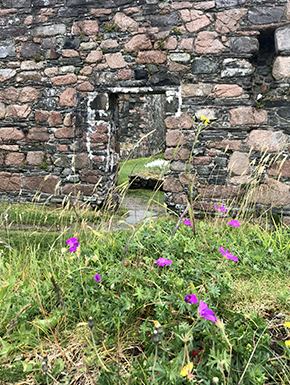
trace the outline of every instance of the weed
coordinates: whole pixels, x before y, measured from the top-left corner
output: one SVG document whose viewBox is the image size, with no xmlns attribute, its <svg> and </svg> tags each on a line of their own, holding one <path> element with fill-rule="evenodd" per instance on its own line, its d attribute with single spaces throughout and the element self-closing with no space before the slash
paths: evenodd
<svg viewBox="0 0 290 385">
<path fill-rule="evenodd" d="M 172 34 L 178 35 L 182 35 L 182 34 L 181 30 L 175 27 L 175 29 L 174 27 L 171 31 Z"/>
<path fill-rule="evenodd" d="M 37 63 L 41 61 L 42 60 L 42 56 L 39 54 L 38 54 L 34 56 L 34 61 Z"/>
<path fill-rule="evenodd" d="M 106 32 L 111 32 L 115 31 L 115 30 L 117 26 L 117 25 L 111 22 L 110 22 L 106 24 L 105 23 L 104 28 Z"/>
</svg>

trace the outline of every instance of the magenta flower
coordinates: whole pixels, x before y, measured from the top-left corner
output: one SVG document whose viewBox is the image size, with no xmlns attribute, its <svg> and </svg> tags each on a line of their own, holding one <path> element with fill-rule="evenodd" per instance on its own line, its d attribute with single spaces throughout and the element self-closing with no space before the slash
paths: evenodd
<svg viewBox="0 0 290 385">
<path fill-rule="evenodd" d="M 66 243 L 70 246 L 69 251 L 72 252 L 76 251 L 76 248 L 79 247 L 78 239 L 73 237 L 71 238 L 67 240 L 66 239 Z"/>
<path fill-rule="evenodd" d="M 160 257 L 158 260 L 156 260 L 157 265 L 160 266 L 166 266 L 164 265 L 169 266 L 171 263 L 172 265 L 172 260 L 169 260 L 165 258 Z"/>
<path fill-rule="evenodd" d="M 183 224 L 184 224 L 188 226 L 192 226 L 193 228 L 192 222 L 191 224 L 190 220 L 184 219 Z"/>
<path fill-rule="evenodd" d="M 233 227 L 240 227 L 240 225 L 241 221 L 233 220 L 229 221 L 227 224 L 231 225 Z"/>
<path fill-rule="evenodd" d="M 223 247 L 220 247 L 219 250 L 227 259 L 230 259 L 234 261 L 238 262 L 238 258 L 229 252 L 228 252 L 227 248 L 224 252 Z"/>
<path fill-rule="evenodd" d="M 200 301 L 198 310 L 199 314 L 200 317 L 204 318 L 213 322 L 216 322 L 217 320 L 218 319 L 214 316 L 214 312 L 210 309 L 209 310 L 208 305 L 201 300 Z"/>
<path fill-rule="evenodd" d="M 197 303 L 198 303 L 198 300 L 195 294 L 189 294 L 191 295 L 186 295 L 184 299 L 185 302 L 188 303 L 192 304 Z"/>
<path fill-rule="evenodd" d="M 101 278 L 99 274 L 95 274 L 94 279 L 95 279 L 97 283 L 100 282 Z"/>
<path fill-rule="evenodd" d="M 226 207 L 222 206 L 219 208 L 218 206 L 214 206 L 217 211 L 222 212 L 226 212 L 224 213 L 228 212 L 228 210 L 224 208 Z"/>
</svg>

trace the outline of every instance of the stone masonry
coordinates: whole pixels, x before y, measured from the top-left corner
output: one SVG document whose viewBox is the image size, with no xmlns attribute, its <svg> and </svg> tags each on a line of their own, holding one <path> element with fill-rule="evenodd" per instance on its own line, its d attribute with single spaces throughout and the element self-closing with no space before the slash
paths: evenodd
<svg viewBox="0 0 290 385">
<path fill-rule="evenodd" d="M 141 139 L 151 126 L 162 128 L 166 145 L 165 159 L 170 160 L 170 173 L 164 183 L 165 199 L 168 207 L 180 213 L 191 200 L 197 212 L 204 209 L 213 212 L 215 204 L 236 204 L 246 193 L 249 202 L 267 206 L 274 205 L 276 211 L 290 217 L 290 141 L 290 2 L 231 0 L 189 1 L 130 0 L 0 0 L 0 199 L 31 201 L 37 192 L 39 201 L 61 202 L 67 194 L 91 200 L 92 204 L 101 204 L 117 180 L 121 131 L 131 130 L 132 135 Z M 197 126 L 204 114 L 211 122 L 208 129 L 197 135 Z M 158 125 L 149 103 L 154 104 L 163 121 Z M 134 121 L 142 132 L 134 130 Z"/>
</svg>

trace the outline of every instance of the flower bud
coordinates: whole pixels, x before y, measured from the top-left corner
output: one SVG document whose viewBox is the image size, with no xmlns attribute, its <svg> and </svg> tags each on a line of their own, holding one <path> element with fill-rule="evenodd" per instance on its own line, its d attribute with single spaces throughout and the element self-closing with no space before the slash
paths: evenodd
<svg viewBox="0 0 290 385">
<path fill-rule="evenodd" d="M 219 378 L 218 377 L 214 377 L 213 379 L 212 377 L 212 385 L 220 384 L 219 383 Z"/>
<path fill-rule="evenodd" d="M 224 330 L 224 326 L 223 321 L 218 319 L 216 322 L 216 326 L 222 330 L 223 328 Z"/>
<path fill-rule="evenodd" d="M 153 332 L 152 337 L 152 339 L 153 343 L 156 344 L 160 343 L 162 340 L 162 335 L 163 331 L 161 327 L 156 328 Z"/>
<path fill-rule="evenodd" d="M 90 318 L 89 316 L 88 325 L 92 332 L 92 330 L 95 324 L 91 316 Z"/>
</svg>

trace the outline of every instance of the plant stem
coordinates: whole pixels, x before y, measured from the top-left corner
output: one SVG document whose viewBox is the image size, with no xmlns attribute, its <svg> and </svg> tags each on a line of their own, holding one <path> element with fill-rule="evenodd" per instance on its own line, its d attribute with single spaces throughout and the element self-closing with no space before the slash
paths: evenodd
<svg viewBox="0 0 290 385">
<path fill-rule="evenodd" d="M 155 345 L 155 354 L 154 361 L 152 369 L 152 384 L 154 384 L 155 380 L 155 369 L 157 358 L 158 349 L 158 345 L 156 343 Z"/>
<path fill-rule="evenodd" d="M 251 361 L 257 347 L 261 339 L 267 328 L 267 326 L 266 326 L 263 331 L 257 342 L 257 343 L 254 347 L 251 355 L 244 370 L 240 379 L 237 385 L 240 385 L 245 374 Z"/>
<path fill-rule="evenodd" d="M 101 359 L 98 353 L 97 347 L 96 346 L 94 337 L 93 332 L 91 329 L 91 335 L 95 351 L 99 361 L 102 367 L 105 371 L 108 371 Z"/>
</svg>

